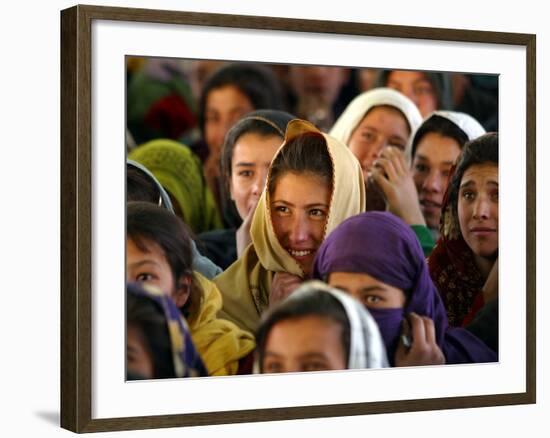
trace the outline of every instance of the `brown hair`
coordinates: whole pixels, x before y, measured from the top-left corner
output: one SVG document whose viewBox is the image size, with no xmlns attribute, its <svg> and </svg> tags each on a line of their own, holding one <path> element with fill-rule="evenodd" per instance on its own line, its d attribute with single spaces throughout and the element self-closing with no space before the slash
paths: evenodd
<svg viewBox="0 0 550 438">
<path fill-rule="evenodd" d="M 192 280 L 189 298 L 180 310 L 185 317 L 191 319 L 197 315 L 201 304 L 203 294 L 195 279 L 192 269 L 192 255 L 190 231 L 181 219 L 167 210 L 147 202 L 128 202 L 127 207 L 127 236 L 140 250 L 145 252 L 149 251 L 146 241 L 151 241 L 160 246 L 171 269 L 174 281 L 177 285 L 182 275 L 188 275 Z"/>
<path fill-rule="evenodd" d="M 293 138 L 281 149 L 271 165 L 268 187 L 269 193 L 273 194 L 278 180 L 281 176 L 289 172 L 294 173 L 309 173 L 323 178 L 331 187 L 333 179 L 333 167 L 332 160 L 328 151 L 326 140 L 321 133 L 311 132 L 306 132 Z"/>
</svg>

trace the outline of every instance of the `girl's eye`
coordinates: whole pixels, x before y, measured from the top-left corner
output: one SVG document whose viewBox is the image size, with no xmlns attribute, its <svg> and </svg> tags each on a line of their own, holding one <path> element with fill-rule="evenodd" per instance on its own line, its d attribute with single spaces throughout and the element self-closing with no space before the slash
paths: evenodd
<svg viewBox="0 0 550 438">
<path fill-rule="evenodd" d="M 245 177 L 245 178 L 250 177 L 251 177 L 253 173 L 252 172 L 251 170 L 243 170 L 239 172 L 238 171 L 238 176 Z"/>
<path fill-rule="evenodd" d="M 316 217 L 320 218 L 326 216 L 326 214 L 323 210 L 319 209 L 313 209 L 311 210 L 310 211 L 310 215 Z"/>
<path fill-rule="evenodd" d="M 283 214 L 289 213 L 289 211 L 288 207 L 280 205 L 279 206 L 275 206 L 274 209 L 275 212 Z"/>
<path fill-rule="evenodd" d="M 415 170 L 420 173 L 425 173 L 429 171 L 428 166 L 427 166 L 423 164 L 416 164 L 415 166 Z"/>
<path fill-rule="evenodd" d="M 382 301 L 380 297 L 375 295 L 366 295 L 362 297 L 362 301 L 365 306 L 372 305 L 370 306 L 378 304 Z"/>
<path fill-rule="evenodd" d="M 269 373 L 279 373 L 284 372 L 283 369 L 282 364 L 281 364 L 277 362 L 270 362 L 272 361 L 265 363 L 263 367 L 264 372 Z"/>
<path fill-rule="evenodd" d="M 475 197 L 475 193 L 472 191 L 465 191 L 462 193 L 462 197 L 466 200 L 470 200 L 469 201 L 474 199 Z"/>
<path fill-rule="evenodd" d="M 431 85 L 428 83 L 424 83 L 426 84 L 420 84 L 414 87 L 413 89 L 413 93 L 418 96 L 424 95 L 428 95 L 433 93 Z"/>
<path fill-rule="evenodd" d="M 368 132 L 363 132 L 362 136 L 364 140 L 365 140 L 368 142 L 372 142 L 376 140 L 376 136 L 374 133 L 370 132 L 366 131 Z"/>
<path fill-rule="evenodd" d="M 496 192 L 491 193 L 491 198 L 493 201 L 497 201 L 497 203 L 499 199 L 499 195 L 498 191 L 494 191 Z"/>
<path fill-rule="evenodd" d="M 400 151 L 404 151 L 405 149 L 405 145 L 397 142 L 390 142 L 388 145 L 388 147 L 394 147 L 400 150 Z"/>
<path fill-rule="evenodd" d="M 314 361 L 306 363 L 302 366 L 302 371 L 318 371 L 327 370 L 328 368 L 326 364 L 322 362 L 318 361 Z"/>
<path fill-rule="evenodd" d="M 136 276 L 136 281 L 143 282 L 145 282 L 153 280 L 153 275 L 148 273 L 141 273 Z"/>
</svg>

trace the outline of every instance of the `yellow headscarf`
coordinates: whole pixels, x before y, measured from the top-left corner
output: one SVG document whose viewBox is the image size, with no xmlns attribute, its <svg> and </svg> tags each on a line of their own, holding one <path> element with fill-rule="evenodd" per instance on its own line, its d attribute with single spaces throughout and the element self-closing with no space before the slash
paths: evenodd
<svg viewBox="0 0 550 438">
<path fill-rule="evenodd" d="M 253 332 L 256 330 L 261 315 L 269 306 L 269 295 L 274 272 L 286 272 L 304 278 L 304 273 L 300 266 L 280 244 L 275 234 L 271 219 L 269 193 L 267 189 L 271 176 L 270 168 L 265 186 L 254 215 L 251 226 L 252 243 L 238 260 L 225 271 L 214 279 L 223 296 L 223 308 L 219 315 L 234 322 L 239 326 Z M 333 171 L 332 192 L 328 217 L 325 229 L 325 237 L 339 224 L 348 217 L 361 213 L 365 208 L 365 188 L 360 164 L 345 145 L 327 134 L 322 133 L 310 123 L 302 120 L 293 120 L 288 125 L 283 143 L 275 155 L 274 160 L 289 141 L 301 134 L 313 132 L 322 134 L 326 142 L 327 149 L 332 161 Z"/>
<path fill-rule="evenodd" d="M 192 339 L 210 375 L 233 375 L 237 373 L 239 360 L 254 350 L 255 346 L 255 341 L 252 334 L 239 328 L 233 323 L 224 319 L 218 318 L 217 314 L 222 306 L 222 298 L 217 286 L 199 273 L 194 272 L 195 278 L 203 291 L 203 299 L 198 314 L 193 317 L 189 318 L 188 322 Z"/>
</svg>

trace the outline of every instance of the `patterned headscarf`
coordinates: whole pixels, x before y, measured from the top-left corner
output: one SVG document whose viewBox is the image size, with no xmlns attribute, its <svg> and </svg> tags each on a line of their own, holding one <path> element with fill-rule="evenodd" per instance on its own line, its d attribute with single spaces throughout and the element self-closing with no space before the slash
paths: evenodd
<svg viewBox="0 0 550 438">
<path fill-rule="evenodd" d="M 437 343 L 442 350 L 448 363 L 492 362 L 496 360 L 496 354 L 470 333 L 463 329 L 449 327 L 445 307 L 431 279 L 422 250 L 414 232 L 402 220 L 387 212 L 366 212 L 350 218 L 341 223 L 325 240 L 318 250 L 314 265 L 314 277 L 326 280 L 331 272 L 365 273 L 389 285 L 403 290 L 407 299 L 404 308 L 392 309 L 370 309 L 371 314 L 377 322 L 385 342 L 391 364 L 396 350 L 403 318 L 411 312 L 431 318 L 435 325 Z"/>
<path fill-rule="evenodd" d="M 166 323 L 170 339 L 175 377 L 198 377 L 207 376 L 208 374 L 203 362 L 193 343 L 188 327 L 179 310 L 171 298 L 158 289 L 146 284 L 131 283 L 127 285 L 127 293 L 136 297 L 141 297 L 147 300 L 154 302 L 156 308 L 162 315 Z"/>
</svg>

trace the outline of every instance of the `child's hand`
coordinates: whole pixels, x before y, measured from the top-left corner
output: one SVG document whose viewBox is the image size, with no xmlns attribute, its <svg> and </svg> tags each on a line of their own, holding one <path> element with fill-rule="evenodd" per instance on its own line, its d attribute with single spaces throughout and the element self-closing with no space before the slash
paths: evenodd
<svg viewBox="0 0 550 438">
<path fill-rule="evenodd" d="M 435 327 L 432 319 L 411 313 L 408 319 L 411 326 L 412 338 L 410 347 L 406 347 L 401 341 L 399 344 L 395 354 L 395 366 L 441 365 L 445 363 L 445 357 L 436 342 Z"/>
</svg>

